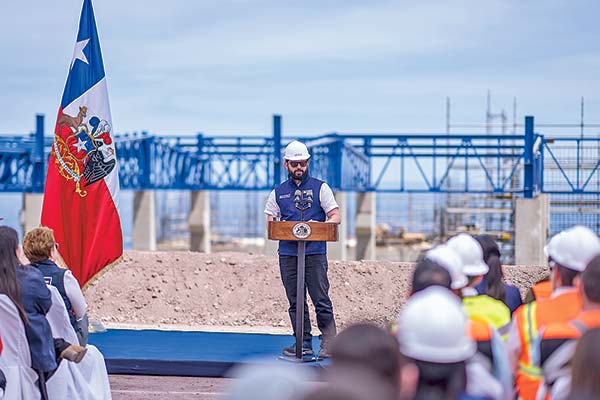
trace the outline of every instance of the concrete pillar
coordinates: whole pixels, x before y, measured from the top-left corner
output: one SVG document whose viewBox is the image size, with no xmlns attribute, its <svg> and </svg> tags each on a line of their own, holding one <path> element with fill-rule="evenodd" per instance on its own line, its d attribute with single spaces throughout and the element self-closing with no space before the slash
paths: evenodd
<svg viewBox="0 0 600 400">
<path fill-rule="evenodd" d="M 191 195 L 191 208 L 189 218 L 188 220 L 190 232 L 190 250 L 207 253 L 211 253 L 211 234 L 210 223 L 211 219 L 210 206 L 210 191 L 193 191 Z"/>
<path fill-rule="evenodd" d="M 356 260 L 376 260 L 376 192 L 358 192 L 356 198 L 356 213 L 355 217 L 356 245 Z"/>
<path fill-rule="evenodd" d="M 547 260 L 543 253 L 543 249 L 547 241 L 550 220 L 549 215 L 550 207 L 548 195 L 544 194 L 534 198 L 529 199 L 523 198 L 517 199 L 516 206 L 515 235 L 515 261 L 516 265 L 546 265 Z"/>
<path fill-rule="evenodd" d="M 328 242 L 327 244 L 328 260 L 347 260 L 347 228 L 348 224 L 346 219 L 347 213 L 347 195 L 344 191 L 339 191 L 335 194 L 335 198 L 340 208 L 341 223 L 338 227 L 338 234 L 339 240 L 336 242 Z"/>
<path fill-rule="evenodd" d="M 42 206 L 43 202 L 43 194 L 35 193 L 24 193 L 23 196 L 22 208 L 20 214 L 20 223 L 23 233 L 23 235 L 32 229 L 40 226 Z"/>
<path fill-rule="evenodd" d="M 155 197 L 155 192 L 150 189 L 145 191 L 138 191 L 134 192 L 133 220 L 132 241 L 133 249 L 138 250 L 155 251 L 157 246 L 156 233 Z"/>
</svg>

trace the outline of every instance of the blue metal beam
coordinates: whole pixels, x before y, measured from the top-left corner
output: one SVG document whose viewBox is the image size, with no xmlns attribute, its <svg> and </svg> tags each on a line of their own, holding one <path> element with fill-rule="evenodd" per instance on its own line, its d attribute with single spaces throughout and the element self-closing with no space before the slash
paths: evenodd
<svg viewBox="0 0 600 400">
<path fill-rule="evenodd" d="M 328 134 L 317 137 L 300 137 L 311 148 L 313 174 L 327 181 L 336 190 L 354 191 L 464 193 L 515 194 L 530 198 L 541 192 L 567 194 L 579 193 L 600 194 L 600 184 L 596 184 L 600 162 L 585 163 L 585 149 L 599 149 L 600 139 L 563 137 L 550 139 L 534 134 L 534 117 L 525 117 L 525 135 L 371 134 Z M 115 143 L 118 157 L 121 188 L 137 190 L 151 189 L 182 190 L 270 190 L 286 175 L 281 162 L 282 147 L 292 139 L 282 137 L 282 121 L 280 116 L 274 115 L 272 136 L 158 136 L 145 133 L 115 136 Z M 42 115 L 36 116 L 36 132 L 31 135 L 0 135 L 0 192 L 43 192 L 47 164 L 52 138 L 44 136 Z"/>
</svg>

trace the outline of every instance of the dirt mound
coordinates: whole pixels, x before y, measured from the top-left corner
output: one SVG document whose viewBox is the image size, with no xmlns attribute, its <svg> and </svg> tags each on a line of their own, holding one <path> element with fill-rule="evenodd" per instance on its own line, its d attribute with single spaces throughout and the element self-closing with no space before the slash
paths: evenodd
<svg viewBox="0 0 600 400">
<path fill-rule="evenodd" d="M 286 332 L 290 330 L 286 299 L 276 258 L 250 253 L 232 252 L 208 254 L 188 252 L 154 252 L 126 251 L 122 262 L 106 271 L 86 288 L 85 294 L 88 304 L 90 317 L 111 326 L 129 324 L 173 327 L 177 329 L 212 327 L 228 327 L 232 330 Z M 407 297 L 413 264 L 384 261 L 329 261 L 330 292 L 337 322 L 340 328 L 357 321 L 372 321 L 381 325 L 396 318 Z M 547 269 L 542 267 L 505 267 L 505 280 L 518 286 L 522 292 L 547 273 Z M 314 323 L 314 310 L 311 304 L 311 314 Z"/>
</svg>

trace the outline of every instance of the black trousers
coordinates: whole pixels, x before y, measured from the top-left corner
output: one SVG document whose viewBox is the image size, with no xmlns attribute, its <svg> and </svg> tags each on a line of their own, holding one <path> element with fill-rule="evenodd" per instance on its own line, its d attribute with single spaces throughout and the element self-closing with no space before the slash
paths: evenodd
<svg viewBox="0 0 600 400">
<path fill-rule="evenodd" d="M 306 300 L 306 288 L 310 296 L 315 307 L 317 324 L 322 334 L 322 340 L 326 342 L 336 335 L 336 326 L 334 318 L 332 303 L 329 297 L 328 292 L 330 287 L 327 275 L 328 266 L 326 254 L 321 254 L 317 255 L 305 255 L 305 292 L 304 313 L 304 326 L 303 339 L 305 346 L 312 348 L 311 324 L 308 307 Z M 295 336 L 296 328 L 296 312 L 297 256 L 280 256 L 279 260 L 281 276 L 289 304 L 288 311 Z"/>
<path fill-rule="evenodd" d="M 38 387 L 40 391 L 41 396 L 41 400 L 50 400 L 47 392 L 47 380 L 51 378 L 56 371 L 56 369 L 51 371 L 43 371 L 38 369 L 34 369 L 38 375 Z M 56 356 L 56 362 L 58 366 L 61 361 L 60 355 L 70 344 L 61 338 L 54 338 L 54 347 Z"/>
</svg>

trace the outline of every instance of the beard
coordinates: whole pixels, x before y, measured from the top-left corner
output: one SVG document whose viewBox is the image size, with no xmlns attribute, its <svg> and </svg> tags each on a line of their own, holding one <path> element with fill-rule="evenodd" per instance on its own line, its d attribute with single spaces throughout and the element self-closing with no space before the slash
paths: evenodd
<svg viewBox="0 0 600 400">
<path fill-rule="evenodd" d="M 305 170 L 301 170 L 299 169 L 290 171 L 289 169 L 288 172 L 289 178 L 296 180 L 300 180 L 300 181 L 304 180 L 308 173 L 308 168 Z"/>
</svg>

